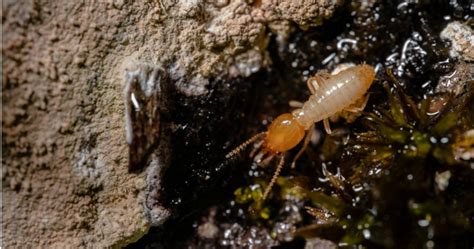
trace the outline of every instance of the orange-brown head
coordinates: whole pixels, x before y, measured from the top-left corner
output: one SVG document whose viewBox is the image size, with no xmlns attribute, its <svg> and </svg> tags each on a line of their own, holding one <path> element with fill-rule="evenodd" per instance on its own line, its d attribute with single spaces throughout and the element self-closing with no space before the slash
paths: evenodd
<svg viewBox="0 0 474 249">
<path fill-rule="evenodd" d="M 294 147 L 303 139 L 305 134 L 305 130 L 303 126 L 295 119 L 291 113 L 286 113 L 279 116 L 272 122 L 267 131 L 264 145 L 266 149 L 274 153 L 279 153 L 288 151 Z"/>
</svg>

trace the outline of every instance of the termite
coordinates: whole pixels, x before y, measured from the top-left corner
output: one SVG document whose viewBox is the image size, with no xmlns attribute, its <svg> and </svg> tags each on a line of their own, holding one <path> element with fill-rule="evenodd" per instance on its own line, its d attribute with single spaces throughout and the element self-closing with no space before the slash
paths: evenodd
<svg viewBox="0 0 474 249">
<path fill-rule="evenodd" d="M 259 140 L 264 141 L 261 145 L 261 149 L 255 158 L 259 161 L 264 157 L 268 156 L 264 161 L 268 162 L 276 156 L 280 156 L 280 161 L 270 182 L 263 193 L 262 201 L 267 198 L 285 162 L 285 153 L 296 146 L 304 139 L 302 147 L 293 160 L 292 167 L 294 167 L 296 161 L 304 151 L 309 143 L 314 124 L 322 120 L 327 133 L 331 134 L 330 124 L 328 119 L 333 116 L 347 112 L 359 113 L 364 109 L 368 98 L 367 92 L 375 78 L 375 69 L 371 66 L 363 63 L 362 65 L 354 66 L 341 71 L 334 75 L 329 74 L 325 72 L 320 72 L 308 79 L 307 84 L 311 94 L 307 102 L 296 104 L 299 108 L 289 113 L 280 114 L 269 126 L 267 131 L 259 133 L 249 139 L 226 155 L 227 160 L 228 159 L 238 154 L 249 145 Z"/>
</svg>

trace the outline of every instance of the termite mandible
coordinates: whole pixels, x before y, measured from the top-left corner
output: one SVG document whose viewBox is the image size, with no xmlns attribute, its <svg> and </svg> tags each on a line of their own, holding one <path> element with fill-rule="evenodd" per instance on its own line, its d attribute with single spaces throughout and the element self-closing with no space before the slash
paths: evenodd
<svg viewBox="0 0 474 249">
<path fill-rule="evenodd" d="M 356 113 L 362 111 L 365 107 L 368 98 L 367 91 L 375 79 L 375 68 L 367 64 L 363 64 L 348 68 L 334 75 L 329 74 L 325 72 L 320 72 L 308 79 L 307 84 L 312 96 L 304 103 L 298 104 L 299 108 L 289 113 L 282 114 L 273 121 L 265 132 L 258 133 L 243 143 L 226 155 L 227 159 L 231 158 L 239 153 L 249 145 L 259 140 L 263 140 L 262 147 L 256 157 L 262 158 L 267 155 L 269 160 L 276 156 L 280 156 L 280 161 L 270 182 L 266 188 L 262 197 L 262 201 L 267 198 L 285 162 L 285 158 L 284 153 L 290 150 L 300 143 L 304 137 L 303 146 L 294 159 L 292 164 L 293 168 L 296 161 L 304 151 L 310 139 L 310 135 L 313 125 L 319 121 L 323 121 L 326 132 L 331 135 L 331 131 L 328 118 L 329 118 L 343 111 L 355 112 Z"/>
</svg>

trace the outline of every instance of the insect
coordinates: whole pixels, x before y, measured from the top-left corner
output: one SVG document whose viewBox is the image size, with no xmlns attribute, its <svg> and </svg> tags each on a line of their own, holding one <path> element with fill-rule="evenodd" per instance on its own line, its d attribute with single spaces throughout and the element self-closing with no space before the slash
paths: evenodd
<svg viewBox="0 0 474 249">
<path fill-rule="evenodd" d="M 262 200 L 267 198 L 271 189 L 280 173 L 285 162 L 285 153 L 293 148 L 297 145 L 304 139 L 302 147 L 293 160 L 292 167 L 294 167 L 296 161 L 302 154 L 309 143 L 314 124 L 322 120 L 327 133 L 331 134 L 329 118 L 346 112 L 359 113 L 364 109 L 368 98 L 367 91 L 375 79 L 375 69 L 371 66 L 363 63 L 362 65 L 354 66 L 332 75 L 326 72 L 320 72 L 307 80 L 307 85 L 311 93 L 311 95 L 305 103 L 293 102 L 292 105 L 299 108 L 289 113 L 284 113 L 279 116 L 271 123 L 266 132 L 262 132 L 255 135 L 236 148 L 226 155 L 227 159 L 231 158 L 238 154 L 249 145 L 260 140 L 259 152 L 254 159 L 258 162 L 269 162 L 276 156 L 280 156 L 280 161 L 270 182 L 266 188 L 263 195 Z"/>
</svg>

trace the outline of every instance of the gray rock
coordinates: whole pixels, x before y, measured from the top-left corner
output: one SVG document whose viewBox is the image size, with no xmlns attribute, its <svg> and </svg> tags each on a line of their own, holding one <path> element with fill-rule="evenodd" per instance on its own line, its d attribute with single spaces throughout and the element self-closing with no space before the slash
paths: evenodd
<svg viewBox="0 0 474 249">
<path fill-rule="evenodd" d="M 474 61 L 474 33 L 471 27 L 464 23 L 459 22 L 455 21 L 448 24 L 444 30 L 440 34 L 441 38 L 449 40 L 452 44 L 450 54 L 450 56 L 461 59 L 467 61 Z"/>
</svg>

